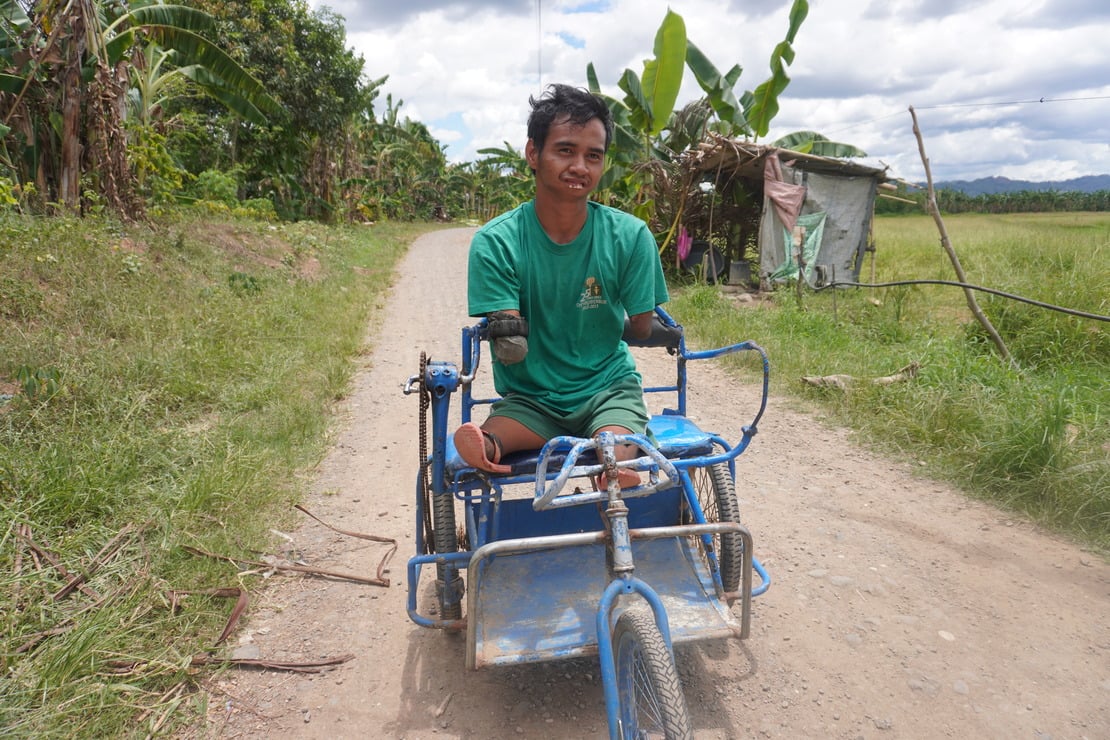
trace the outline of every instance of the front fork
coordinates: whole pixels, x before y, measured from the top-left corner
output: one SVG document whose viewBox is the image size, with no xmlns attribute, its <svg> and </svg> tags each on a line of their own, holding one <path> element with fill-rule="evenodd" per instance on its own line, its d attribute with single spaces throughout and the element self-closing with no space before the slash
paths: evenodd
<svg viewBox="0 0 1110 740">
<path fill-rule="evenodd" d="M 672 648 L 668 618 L 660 597 L 648 584 L 634 577 L 634 566 L 628 520 L 628 506 L 622 499 L 615 453 L 615 435 L 610 432 L 602 432 L 596 437 L 607 483 L 608 503 L 605 513 L 608 524 L 607 559 L 611 581 L 600 600 L 596 621 L 600 669 L 611 738 L 619 738 L 620 697 L 612 638 L 613 610 L 621 596 L 639 595 L 647 602 L 653 613 L 658 628 L 669 652 Z"/>
</svg>

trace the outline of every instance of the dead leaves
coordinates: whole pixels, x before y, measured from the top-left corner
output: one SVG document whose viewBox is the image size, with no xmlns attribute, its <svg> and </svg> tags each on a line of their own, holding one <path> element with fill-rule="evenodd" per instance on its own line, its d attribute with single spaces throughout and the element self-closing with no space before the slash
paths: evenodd
<svg viewBox="0 0 1110 740">
<path fill-rule="evenodd" d="M 14 524 L 13 533 L 18 544 L 13 559 L 16 594 L 13 602 L 21 609 L 32 607 L 35 602 L 59 603 L 77 593 L 86 598 L 85 602 L 51 627 L 26 636 L 26 640 L 13 650 L 15 654 L 29 653 L 44 640 L 68 632 L 78 625 L 80 618 L 119 596 L 119 591 L 103 594 L 89 584 L 92 578 L 147 528 L 127 525 L 112 537 L 91 560 L 80 565 L 68 565 L 47 546 L 35 538 L 29 524 Z M 249 574 L 282 572 L 350 581 L 355 583 L 389 588 L 388 565 L 398 548 L 397 540 L 337 528 L 320 519 L 299 504 L 297 509 L 329 529 L 341 534 L 389 546 L 379 562 L 374 577 L 310 566 L 301 561 L 293 562 L 272 556 L 257 560 L 213 553 L 194 547 L 184 547 L 186 551 L 196 555 L 225 561 L 236 565 L 239 579 Z M 213 649 L 223 644 L 235 630 L 250 604 L 249 590 L 241 586 L 194 590 L 167 589 L 165 597 L 171 611 L 176 613 L 184 608 L 187 597 L 198 596 L 233 599 L 234 603 L 222 631 L 213 643 Z M 302 672 L 316 672 L 352 659 L 354 655 L 304 662 L 276 661 L 261 659 L 240 659 L 213 653 L 194 655 L 189 665 L 193 669 L 214 665 L 234 665 Z M 145 660 L 108 661 L 108 669 L 117 676 L 143 671 L 150 662 Z M 26 573 L 32 569 L 42 574 L 48 589 L 35 595 L 20 592 Z M 48 583 L 47 574 L 62 580 L 56 588 Z"/>
<path fill-rule="evenodd" d="M 389 563 L 398 548 L 398 542 L 394 539 L 340 529 L 322 520 L 300 505 L 295 505 L 297 509 L 329 529 L 343 535 L 389 545 L 378 566 L 374 577 L 309 566 L 300 561 L 296 562 L 275 558 L 257 560 L 212 553 L 195 547 L 184 547 L 186 551 L 199 556 L 222 560 L 232 563 L 237 567 L 246 566 L 254 570 L 248 572 L 285 572 L 343 580 L 388 588 L 391 582 L 385 575 Z M 346 655 L 321 661 L 295 662 L 240 658 L 202 654 L 194 657 L 191 664 L 194 668 L 210 665 L 234 665 L 300 672 L 317 672 L 323 668 L 353 659 L 354 655 Z M 223 643 L 234 631 L 249 602 L 249 597 L 245 589 L 235 587 L 197 591 L 171 591 L 167 593 L 172 607 L 177 610 L 184 595 L 197 594 L 235 599 L 236 603 L 214 647 Z"/>
</svg>

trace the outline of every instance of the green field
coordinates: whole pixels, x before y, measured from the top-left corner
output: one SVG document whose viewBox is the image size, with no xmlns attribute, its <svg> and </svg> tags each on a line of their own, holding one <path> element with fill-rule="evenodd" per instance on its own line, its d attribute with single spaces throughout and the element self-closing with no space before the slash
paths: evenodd
<svg viewBox="0 0 1110 740">
<path fill-rule="evenodd" d="M 800 299 L 791 287 L 774 293 L 772 310 L 737 308 L 713 287 L 689 287 L 671 305 L 701 343 L 712 344 L 746 336 L 769 349 L 775 388 L 818 406 L 881 450 L 928 462 L 924 472 L 956 483 L 969 492 L 1023 513 L 1104 552 L 1110 547 L 1110 335 L 1106 322 L 1074 316 L 979 292 L 975 297 L 1010 351 L 1011 360 L 1003 360 L 981 326 L 975 322 L 961 288 L 918 285 L 900 287 L 808 292 Z M 945 225 L 970 283 L 1058 306 L 1103 316 L 1110 314 L 1110 215 L 1089 213 L 949 216 Z M 875 226 L 875 282 L 956 278 L 934 222 L 927 216 L 879 217 Z M 801 377 L 845 374 L 864 379 L 846 391 L 803 384 Z M 913 362 L 921 367 L 912 381 L 881 387 L 865 381 L 891 374 Z M 870 257 L 861 270 L 861 282 L 872 281 Z"/>
</svg>

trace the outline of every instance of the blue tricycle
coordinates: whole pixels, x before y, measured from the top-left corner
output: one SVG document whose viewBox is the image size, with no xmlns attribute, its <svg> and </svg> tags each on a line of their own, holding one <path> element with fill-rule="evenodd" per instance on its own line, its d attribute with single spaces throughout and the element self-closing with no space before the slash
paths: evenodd
<svg viewBox="0 0 1110 740">
<path fill-rule="evenodd" d="M 677 361 L 674 384 L 644 388 L 645 393 L 674 393 L 675 406 L 651 417 L 647 435 L 600 434 L 595 438 L 557 437 L 540 450 L 510 454 L 501 461 L 512 469 L 498 476 L 469 467 L 455 451 L 448 419 L 452 396 L 459 395 L 462 422 L 469 422 L 474 408 L 497 399 L 475 397 L 474 384 L 488 327 L 484 319 L 462 330 L 462 367 L 421 357 L 419 373 L 408 379 L 403 392 L 420 396 L 420 469 L 417 482 L 417 554 L 408 561 L 408 614 L 420 626 L 466 632 L 467 669 L 598 655 L 610 738 L 692 737 L 688 709 L 673 659 L 673 643 L 749 635 L 751 598 L 767 590 L 771 579 L 753 555 L 752 534 L 741 524 L 735 486 L 735 458 L 747 448 L 767 405 L 769 365 L 765 351 L 750 341 L 706 351 L 688 351 L 679 325 L 660 307 L 654 319 L 670 329 L 663 343 Z M 736 444 L 701 429 L 686 415 L 687 362 L 752 351 L 762 359 L 762 396 L 756 414 Z M 435 603 L 421 611 L 417 605 L 422 568 L 435 565 Z M 617 472 L 624 466 L 639 471 L 647 480 L 634 488 L 620 489 Z M 637 458 L 618 461 L 613 450 L 624 443 L 638 447 Z M 609 486 L 598 490 L 602 472 Z M 739 621 L 731 607 L 739 601 Z"/>
</svg>

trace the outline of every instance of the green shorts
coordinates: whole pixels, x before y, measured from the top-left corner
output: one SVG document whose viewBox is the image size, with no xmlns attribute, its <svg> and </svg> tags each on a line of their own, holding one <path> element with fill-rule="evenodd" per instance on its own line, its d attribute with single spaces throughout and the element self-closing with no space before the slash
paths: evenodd
<svg viewBox="0 0 1110 740">
<path fill-rule="evenodd" d="M 492 404 L 489 416 L 502 416 L 516 420 L 541 437 L 548 439 L 560 436 L 591 437 L 598 430 L 607 426 L 623 427 L 633 433 L 642 434 L 646 432 L 648 417 L 641 384 L 637 377 L 628 377 L 594 396 L 572 412 L 565 415 L 530 398 L 513 393 Z"/>
</svg>

